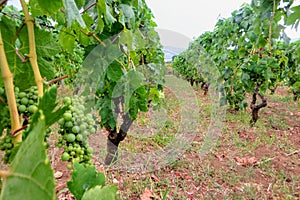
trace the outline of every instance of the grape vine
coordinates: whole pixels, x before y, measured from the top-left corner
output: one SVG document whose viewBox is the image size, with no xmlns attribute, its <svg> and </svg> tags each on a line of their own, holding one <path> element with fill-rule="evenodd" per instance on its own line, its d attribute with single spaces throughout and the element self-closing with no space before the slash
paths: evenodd
<svg viewBox="0 0 300 200">
<path fill-rule="evenodd" d="M 294 23 L 298 22 L 294 17 L 298 12 L 296 7 L 292 7 L 292 2 L 284 1 L 282 6 L 281 1 L 273 0 L 259 0 L 252 1 L 251 5 L 245 4 L 239 9 L 233 12 L 230 18 L 221 19 L 217 22 L 213 31 L 206 32 L 200 36 L 190 45 L 188 49 L 177 57 L 173 63 L 174 68 L 183 76 L 190 80 L 200 78 L 205 83 L 205 77 L 202 73 L 201 65 L 193 65 L 195 59 L 201 55 L 205 55 L 211 58 L 217 66 L 223 79 L 223 87 L 225 88 L 227 101 L 232 109 L 237 110 L 246 108 L 248 104 L 245 99 L 247 93 L 251 94 L 252 98 L 250 105 L 252 112 L 251 124 L 254 125 L 258 118 L 258 113 L 260 109 L 267 106 L 267 98 L 264 96 L 269 88 L 273 94 L 279 82 L 287 80 L 284 75 L 289 67 L 293 69 L 289 72 L 294 75 L 296 64 L 290 59 L 291 55 L 287 53 L 288 43 L 288 39 L 284 32 L 284 27 L 280 21 L 286 18 L 288 12 L 291 10 L 295 11 L 292 16 Z M 262 99 L 259 104 L 257 98 Z M 289 81 L 295 82 L 290 77 Z M 288 18 L 289 23 L 292 20 Z M 189 72 L 196 72 L 194 74 Z"/>
<path fill-rule="evenodd" d="M 108 152 L 106 164 L 110 164 L 117 159 L 117 148 L 120 142 L 125 138 L 129 127 L 140 111 L 147 111 L 149 106 L 159 106 L 165 71 L 163 64 L 163 54 L 158 36 L 154 29 L 153 15 L 144 0 L 137 1 L 117 0 L 55 0 L 48 2 L 37 0 L 30 0 L 28 4 L 24 0 L 20 0 L 22 12 L 12 6 L 7 6 L 3 0 L 0 10 L 0 55 L 1 59 L 0 100 L 1 117 L 0 132 L 5 134 L 0 142 L 0 149 L 6 151 L 5 162 L 11 162 L 11 167 L 8 172 L 1 172 L 2 177 L 7 179 L 1 193 L 1 198 L 17 199 L 21 198 L 18 193 L 10 194 L 10 188 L 23 188 L 29 191 L 35 191 L 39 199 L 54 199 L 54 179 L 46 153 L 47 143 L 47 138 L 51 132 L 50 126 L 58 121 L 59 127 L 59 138 L 55 145 L 64 149 L 61 160 L 73 163 L 67 166 L 73 169 L 73 182 L 67 185 L 78 199 L 89 199 L 100 198 L 104 193 L 109 195 L 111 199 L 115 199 L 116 188 L 112 186 L 106 186 L 102 175 L 96 173 L 91 162 L 92 151 L 87 142 L 89 135 L 96 132 L 97 122 L 109 131 L 108 141 Z M 91 81 L 87 78 L 80 76 L 80 72 L 93 66 L 85 67 L 84 62 L 93 49 L 104 44 L 109 41 L 112 48 L 109 56 L 119 54 L 111 60 L 104 74 L 99 74 L 99 69 L 93 68 L 94 73 L 89 78 L 96 78 Z M 68 78 L 65 82 L 69 87 L 74 89 L 74 94 L 78 94 L 82 88 L 82 84 L 91 82 L 92 96 L 101 118 L 98 122 L 89 112 L 91 109 L 87 104 L 84 93 L 73 97 L 65 97 L 62 105 L 58 104 L 56 82 Z M 41 185 L 49 183 L 49 187 L 34 188 L 34 184 L 26 183 L 18 179 L 18 174 L 30 177 L 32 181 Z M 125 89 L 120 86 L 120 92 L 115 93 L 115 87 L 124 80 L 129 80 L 131 85 Z M 17 165 L 19 163 L 33 170 L 40 170 L 40 173 L 30 172 Z M 93 183 L 81 182 L 80 175 L 85 180 L 93 178 Z M 118 122 L 116 115 L 122 116 L 123 123 Z M 35 168 L 35 163 L 43 163 L 39 168 Z M 46 180 L 43 175 L 37 176 L 31 174 L 42 174 L 48 175 Z M 84 170 L 89 171 L 85 176 L 80 174 Z M 34 199 L 37 197 L 23 196 L 22 198 Z M 26 162 L 29 157 L 33 158 L 31 163 Z M 82 187 L 86 187 L 86 191 L 80 191 Z M 43 179 L 50 182 L 39 182 Z M 28 147 L 34 142 L 32 149 Z M 36 157 L 34 150 L 39 152 Z M 77 195 L 79 190 L 81 194 Z"/>
</svg>

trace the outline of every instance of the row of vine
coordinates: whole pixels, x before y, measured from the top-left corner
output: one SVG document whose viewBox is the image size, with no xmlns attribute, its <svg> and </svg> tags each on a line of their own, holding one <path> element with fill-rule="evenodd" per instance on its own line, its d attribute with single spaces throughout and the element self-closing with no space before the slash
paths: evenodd
<svg viewBox="0 0 300 200">
<path fill-rule="evenodd" d="M 204 63 L 200 56 L 205 56 L 205 59 L 213 61 L 219 70 L 223 80 L 223 86 L 226 93 L 226 99 L 232 109 L 236 110 L 243 109 L 249 104 L 245 101 L 246 93 L 251 94 L 252 98 L 250 107 L 252 111 L 252 118 L 251 122 L 252 126 L 258 119 L 258 111 L 262 108 L 267 106 L 267 99 L 265 95 L 269 88 L 273 94 L 279 83 L 284 83 L 291 87 L 292 92 L 295 94 L 295 100 L 299 97 L 300 85 L 299 67 L 300 49 L 299 42 L 289 44 L 289 39 L 284 32 L 285 26 L 281 24 L 283 20 L 286 25 L 292 25 L 297 26 L 299 22 L 300 6 L 293 6 L 293 1 L 265 0 L 256 0 L 249 4 L 242 5 L 241 8 L 233 12 L 231 17 L 218 20 L 213 31 L 205 32 L 192 42 L 187 50 L 176 57 L 173 63 L 174 71 L 189 81 L 203 83 L 200 85 L 209 85 L 209 81 L 202 72 Z M 257 98 L 261 99 L 259 104 Z"/>
</svg>

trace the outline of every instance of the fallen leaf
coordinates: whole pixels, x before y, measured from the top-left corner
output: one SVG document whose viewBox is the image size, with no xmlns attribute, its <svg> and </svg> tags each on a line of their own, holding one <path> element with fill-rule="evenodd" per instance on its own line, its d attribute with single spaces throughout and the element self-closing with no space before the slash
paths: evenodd
<svg viewBox="0 0 300 200">
<path fill-rule="evenodd" d="M 254 157 L 246 158 L 242 158 L 236 157 L 235 160 L 236 161 L 238 165 L 244 166 L 248 166 L 253 165 L 256 163 L 257 163 L 258 159 Z"/>
<path fill-rule="evenodd" d="M 145 188 L 145 190 L 141 196 L 140 195 L 141 200 L 152 200 L 153 197 L 154 199 L 154 195 L 152 191 L 151 191 L 147 188 Z"/>
</svg>

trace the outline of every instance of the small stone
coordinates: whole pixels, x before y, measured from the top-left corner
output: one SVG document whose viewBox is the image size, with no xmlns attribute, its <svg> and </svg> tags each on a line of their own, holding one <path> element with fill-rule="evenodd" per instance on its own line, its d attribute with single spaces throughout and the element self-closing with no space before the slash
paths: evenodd
<svg viewBox="0 0 300 200">
<path fill-rule="evenodd" d="M 118 184 L 120 182 L 115 178 L 114 177 L 113 182 L 114 184 Z"/>
<path fill-rule="evenodd" d="M 63 175 L 63 173 L 59 171 L 57 171 L 56 173 L 55 171 L 54 177 L 57 179 L 61 178 Z"/>
</svg>

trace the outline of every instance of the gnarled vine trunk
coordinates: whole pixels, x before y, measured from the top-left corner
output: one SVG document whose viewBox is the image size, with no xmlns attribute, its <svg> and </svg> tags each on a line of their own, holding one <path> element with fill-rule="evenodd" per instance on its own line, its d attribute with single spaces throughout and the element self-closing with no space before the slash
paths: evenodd
<svg viewBox="0 0 300 200">
<path fill-rule="evenodd" d="M 109 130 L 109 133 L 107 143 L 107 154 L 104 162 L 105 162 L 106 165 L 110 165 L 117 161 L 118 155 L 118 147 L 121 141 L 122 141 L 126 138 L 127 134 L 128 131 L 133 122 L 128 113 L 127 113 L 122 116 L 123 122 L 119 130 L 116 128 Z"/>
<path fill-rule="evenodd" d="M 204 92 L 205 97 L 208 93 L 209 87 L 209 83 L 203 82 L 201 86 L 201 87 Z"/>
<path fill-rule="evenodd" d="M 252 119 L 250 121 L 251 126 L 252 126 L 257 122 L 258 118 L 258 113 L 260 109 L 267 106 L 267 98 L 263 96 L 263 95 L 259 93 L 258 87 L 259 89 L 259 87 L 258 84 L 254 92 L 252 99 L 251 105 L 250 107 L 252 111 Z M 260 97 L 262 101 L 261 103 L 256 105 L 257 97 L 258 96 Z"/>
</svg>

